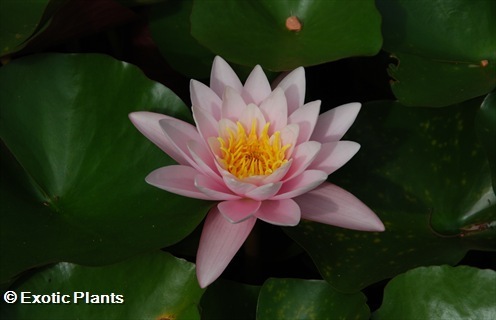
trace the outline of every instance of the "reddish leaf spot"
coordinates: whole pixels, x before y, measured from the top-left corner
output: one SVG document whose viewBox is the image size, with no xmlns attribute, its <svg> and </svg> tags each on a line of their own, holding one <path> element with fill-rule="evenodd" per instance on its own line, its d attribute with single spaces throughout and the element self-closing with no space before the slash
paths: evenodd
<svg viewBox="0 0 496 320">
<path fill-rule="evenodd" d="M 487 67 L 489 63 L 488 60 L 484 60 L 480 61 L 480 63 L 481 67 Z"/>
<path fill-rule="evenodd" d="M 290 31 L 294 31 L 296 32 L 301 31 L 302 27 L 302 25 L 298 18 L 295 16 L 291 16 L 286 19 L 285 27 Z"/>
</svg>

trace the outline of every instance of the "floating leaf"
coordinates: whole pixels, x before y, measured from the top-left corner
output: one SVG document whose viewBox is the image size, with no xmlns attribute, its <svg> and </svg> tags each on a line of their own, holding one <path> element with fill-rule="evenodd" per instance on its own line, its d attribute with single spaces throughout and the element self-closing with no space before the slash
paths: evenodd
<svg viewBox="0 0 496 320">
<path fill-rule="evenodd" d="M 370 312 L 366 302 L 366 298 L 362 293 L 346 294 L 337 291 L 324 281 L 320 280 L 284 279 L 276 279 L 272 278 L 267 280 L 262 287 L 260 293 L 257 311 L 257 320 L 293 319 L 369 319 Z"/>
<path fill-rule="evenodd" d="M 495 1 L 449 0 L 421 0 L 417 1 L 401 0 L 378 0 L 377 5 L 383 17 L 384 49 L 390 52 L 399 60 L 398 66 L 392 65 L 389 70 L 393 78 L 392 87 L 394 94 L 403 104 L 413 106 L 446 106 L 457 103 L 488 93 L 496 87 L 496 39 L 493 35 L 496 25 L 494 17 L 496 6 Z"/>
<path fill-rule="evenodd" d="M 270 70 L 277 71 L 289 70 L 301 66 L 307 66 L 359 55 L 374 55 L 380 50 L 382 43 L 380 28 L 381 19 L 373 1 L 344 1 L 336 0 L 290 1 L 257 0 L 259 1 L 194 1 L 191 17 L 191 33 L 201 44 L 232 62 L 248 66 L 259 64 Z"/>
<path fill-rule="evenodd" d="M 476 118 L 476 127 L 479 138 L 485 149 L 489 161 L 490 169 L 491 167 L 493 191 L 496 191 L 496 148 L 493 146 L 496 141 L 496 92 L 493 92 L 487 95 L 481 106 Z"/>
<path fill-rule="evenodd" d="M 496 201 L 492 188 L 487 159 L 475 135 L 474 119 L 481 100 L 474 100 L 464 104 L 441 109 L 421 108 L 407 108 L 395 102 L 378 102 L 365 105 L 347 137 L 363 146 L 354 159 L 338 172 L 329 178 L 354 194 L 376 212 L 384 223 L 387 230 L 381 234 L 346 230 L 317 223 L 305 222 L 294 228 L 285 228 L 286 232 L 308 251 L 324 278 L 333 286 L 345 292 L 355 292 L 371 284 L 422 265 L 456 264 L 469 249 L 495 250 L 496 229 L 490 227 L 496 220 Z"/>
<path fill-rule="evenodd" d="M 496 319 L 496 307 L 494 299 L 496 295 L 496 272 L 492 270 L 480 270 L 475 268 L 463 266 L 458 267 L 442 266 L 435 267 L 423 267 L 411 270 L 392 279 L 386 287 L 382 306 L 374 314 L 373 320 L 390 319 L 445 319 L 449 320 L 464 319 Z"/>
<path fill-rule="evenodd" d="M 256 316 L 257 302 L 260 287 L 242 284 L 219 279 L 207 288 L 207 290 L 203 296 L 200 304 L 202 311 L 201 315 L 204 320 L 212 319 L 219 320 L 224 319 L 228 320 L 235 319 L 255 319 Z"/>
<path fill-rule="evenodd" d="M 102 55 L 76 55 L 46 54 L 16 60 L 0 69 L 0 135 L 5 145 L 2 151 L 2 174 L 0 180 L 2 213 L 0 217 L 1 283 L 28 268 L 54 261 L 68 261 L 82 264 L 101 265 L 119 261 L 137 253 L 170 245 L 182 239 L 198 225 L 207 211 L 208 203 L 170 194 L 146 184 L 144 179 L 149 172 L 161 166 L 172 164 L 172 160 L 137 131 L 128 119 L 128 113 L 137 110 L 150 110 L 190 119 L 189 111 L 176 95 L 163 86 L 146 78 L 136 67 Z"/>
<path fill-rule="evenodd" d="M 57 295 L 59 300 L 49 300 L 56 303 L 36 304 L 32 303 L 26 304 L 17 303 L 3 306 L 1 313 L 3 318 L 16 319 L 71 319 L 76 315 L 81 319 L 178 319 L 200 319 L 197 307 L 203 292 L 197 283 L 194 264 L 185 261 L 174 257 L 167 253 L 157 252 L 135 257 L 113 265 L 102 267 L 88 267 L 62 262 L 38 272 L 9 289 L 16 291 L 20 300 L 23 291 L 25 301 L 34 302 L 34 295 Z M 41 301 L 48 301 L 46 296 Z"/>
</svg>

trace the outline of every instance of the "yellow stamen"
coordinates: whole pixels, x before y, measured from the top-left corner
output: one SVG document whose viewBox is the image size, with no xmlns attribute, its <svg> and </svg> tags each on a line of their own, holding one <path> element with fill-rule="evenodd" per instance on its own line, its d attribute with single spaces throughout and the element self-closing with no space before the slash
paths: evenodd
<svg viewBox="0 0 496 320">
<path fill-rule="evenodd" d="M 260 135 L 257 135 L 257 122 L 255 118 L 252 123 L 250 131 L 248 134 L 242 124 L 238 120 L 237 125 L 237 131 L 234 133 L 232 129 L 228 129 L 228 138 L 217 137 L 220 144 L 220 148 L 222 155 L 221 160 L 225 166 L 225 169 L 237 177 L 241 179 L 252 176 L 261 175 L 269 175 L 288 161 L 285 156 L 285 152 L 290 146 L 290 144 L 282 146 L 282 142 L 280 136 L 280 132 L 276 131 L 270 138 L 268 134 L 270 123 L 266 123 Z"/>
</svg>

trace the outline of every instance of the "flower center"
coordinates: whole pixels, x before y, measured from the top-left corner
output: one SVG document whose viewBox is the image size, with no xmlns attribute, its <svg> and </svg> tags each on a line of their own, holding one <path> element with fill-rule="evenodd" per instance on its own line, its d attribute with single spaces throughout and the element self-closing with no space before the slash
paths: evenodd
<svg viewBox="0 0 496 320">
<path fill-rule="evenodd" d="M 221 159 L 228 171 L 237 177 L 241 179 L 252 176 L 261 175 L 269 175 L 289 160 L 285 159 L 285 152 L 290 146 L 290 144 L 282 146 L 279 131 L 275 132 L 270 138 L 268 134 L 270 123 L 266 123 L 259 137 L 257 134 L 257 121 L 253 120 L 249 134 L 238 120 L 237 125 L 237 131 L 234 133 L 232 129 L 228 129 L 228 137 L 224 139 L 220 137 L 217 138 L 220 143 L 220 147 L 222 154 Z"/>
</svg>

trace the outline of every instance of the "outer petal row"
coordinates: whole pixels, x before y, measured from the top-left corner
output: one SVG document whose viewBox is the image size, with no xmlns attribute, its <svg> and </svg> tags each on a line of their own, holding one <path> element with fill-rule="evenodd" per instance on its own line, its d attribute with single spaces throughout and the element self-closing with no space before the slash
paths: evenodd
<svg viewBox="0 0 496 320">
<path fill-rule="evenodd" d="M 384 231 L 385 229 L 383 224 L 373 211 L 371 210 L 357 198 L 347 191 L 335 185 L 328 183 L 324 183 L 319 187 L 301 196 L 294 198 L 302 210 L 302 218 L 313 221 L 345 228 L 364 231 Z"/>
</svg>

